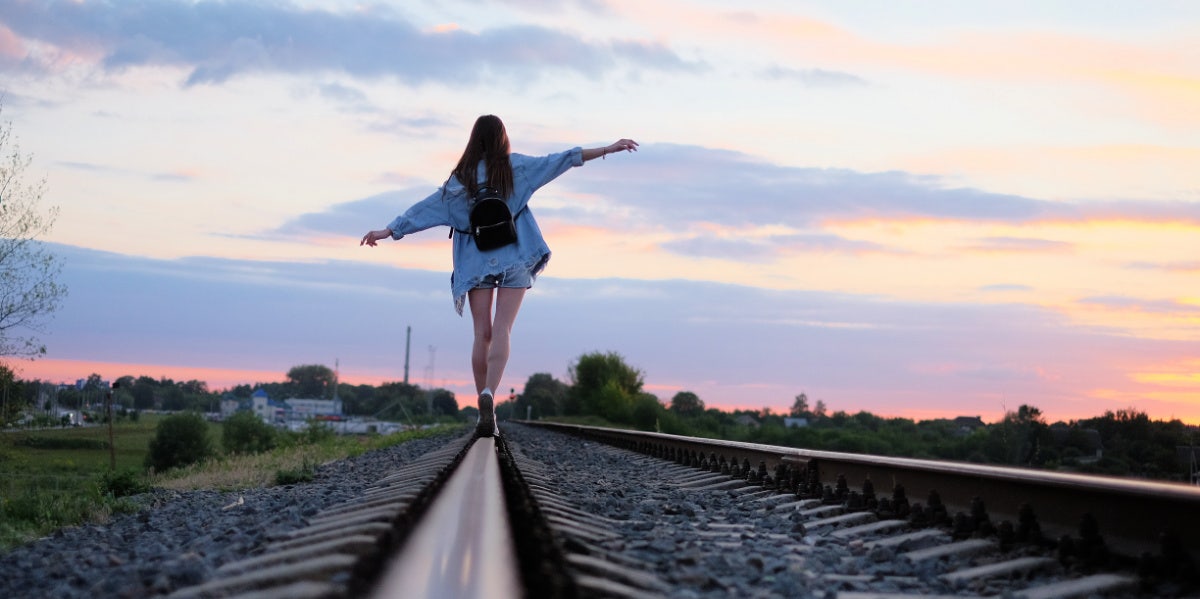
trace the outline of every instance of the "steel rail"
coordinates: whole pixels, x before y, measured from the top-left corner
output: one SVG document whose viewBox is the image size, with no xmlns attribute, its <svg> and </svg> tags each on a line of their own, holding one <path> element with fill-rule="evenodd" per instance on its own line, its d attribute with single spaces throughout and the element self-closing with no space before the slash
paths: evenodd
<svg viewBox="0 0 1200 599">
<path fill-rule="evenodd" d="M 375 599 L 406 598 L 514 598 L 523 595 L 512 534 L 509 527 L 500 469 L 494 437 L 478 438 L 430 506 L 397 555 L 393 557 L 371 596 Z"/>
<path fill-rule="evenodd" d="M 1145 553 L 1156 554 L 1164 549 L 1164 538 L 1169 537 L 1194 558 L 1200 555 L 1200 488 L 1179 484 L 983 465 L 811 450 L 646 432 L 533 421 L 526 424 L 545 427 L 663 457 L 688 456 L 710 460 L 710 468 L 720 469 L 717 464 L 736 464 L 745 478 L 747 465 L 755 472 L 750 477 L 779 479 L 781 473 L 793 480 L 798 470 L 818 478 L 822 484 L 833 484 L 842 476 L 852 488 L 870 480 L 877 484 L 902 485 L 908 497 L 918 502 L 936 490 L 946 507 L 969 512 L 974 499 L 981 498 L 992 517 L 1017 522 L 1023 505 L 1032 506 L 1044 532 L 1054 535 L 1077 533 L 1086 513 L 1095 519 L 1109 548 L 1133 558 Z"/>
</svg>

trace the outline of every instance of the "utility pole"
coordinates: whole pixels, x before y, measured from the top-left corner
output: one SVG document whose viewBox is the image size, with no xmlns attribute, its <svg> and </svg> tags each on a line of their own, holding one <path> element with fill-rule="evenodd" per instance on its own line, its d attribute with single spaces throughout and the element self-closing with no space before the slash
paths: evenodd
<svg viewBox="0 0 1200 599">
<path fill-rule="evenodd" d="M 411 344 L 411 326 L 407 326 L 406 339 L 405 361 L 404 366 L 404 383 L 407 385 L 409 381 L 409 352 Z"/>
<path fill-rule="evenodd" d="M 426 397 L 427 403 L 427 413 L 433 414 L 432 400 L 433 400 L 434 383 L 433 381 L 435 370 L 436 350 L 436 346 L 429 345 L 428 348 L 430 356 L 430 360 L 425 373 L 425 383 L 427 387 Z"/>
<path fill-rule="evenodd" d="M 113 390 L 119 387 L 119 382 L 114 382 L 111 389 L 106 393 L 106 405 L 108 425 L 108 429 L 111 471 L 115 472 L 116 468 L 115 447 L 115 443 L 113 427 L 114 414 L 113 413 Z"/>
</svg>

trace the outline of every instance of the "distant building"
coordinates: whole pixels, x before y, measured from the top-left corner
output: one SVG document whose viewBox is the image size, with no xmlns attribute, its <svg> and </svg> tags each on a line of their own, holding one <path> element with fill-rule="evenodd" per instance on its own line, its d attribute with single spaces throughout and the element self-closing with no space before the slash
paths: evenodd
<svg viewBox="0 0 1200 599">
<path fill-rule="evenodd" d="M 344 413 L 342 403 L 340 399 L 329 400 L 290 398 L 285 402 L 288 407 L 288 412 L 287 416 L 289 420 L 306 420 L 317 417 L 327 417 L 340 416 Z"/>
<path fill-rule="evenodd" d="M 807 418 L 793 417 L 784 417 L 785 427 L 790 428 L 802 428 L 807 427 L 809 423 Z"/>
<path fill-rule="evenodd" d="M 285 403 L 276 401 L 269 398 L 267 393 L 263 389 L 258 389 L 252 394 L 251 401 L 251 410 L 265 422 L 271 424 L 284 422 L 286 418 L 286 414 L 288 409 Z"/>
<path fill-rule="evenodd" d="M 236 397 L 229 393 L 225 393 L 222 397 L 220 404 L 220 416 L 222 420 L 231 416 L 238 411 L 242 409 L 250 409 L 250 402 Z"/>
<path fill-rule="evenodd" d="M 290 421 L 305 421 L 313 419 L 328 420 L 341 420 L 343 415 L 343 402 L 339 399 L 325 400 L 301 398 L 292 398 L 282 401 L 271 400 L 265 390 L 259 389 L 254 392 L 251 397 L 249 408 L 265 422 L 274 424 L 278 424 Z M 239 405 L 233 407 L 230 413 L 246 407 Z M 226 404 L 222 402 L 223 414 Z"/>
</svg>

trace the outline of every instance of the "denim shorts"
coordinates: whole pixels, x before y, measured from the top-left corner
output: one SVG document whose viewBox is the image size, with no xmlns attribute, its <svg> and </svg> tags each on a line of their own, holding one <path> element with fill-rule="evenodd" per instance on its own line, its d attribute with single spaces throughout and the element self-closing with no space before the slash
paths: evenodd
<svg viewBox="0 0 1200 599">
<path fill-rule="evenodd" d="M 485 275 L 474 289 L 513 288 L 518 288 L 529 289 L 533 286 L 534 277 L 530 269 L 523 265 L 515 265 L 507 270 L 498 274 L 491 274 Z"/>
</svg>

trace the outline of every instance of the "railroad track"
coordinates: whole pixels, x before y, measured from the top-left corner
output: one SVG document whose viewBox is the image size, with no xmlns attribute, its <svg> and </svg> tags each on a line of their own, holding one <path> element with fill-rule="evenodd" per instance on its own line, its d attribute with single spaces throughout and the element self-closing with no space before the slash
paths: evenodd
<svg viewBox="0 0 1200 599">
<path fill-rule="evenodd" d="M 313 516 L 307 527 L 275 540 L 261 555 L 222 567 L 214 580 L 178 591 L 171 597 L 629 597 L 786 596 L 855 599 L 928 596 L 1117 597 L 1182 596 L 1194 588 L 1200 490 L 1176 486 L 934 462 L 880 458 L 567 425 L 542 425 L 570 437 L 509 425 L 499 439 L 464 436 L 383 479 L 361 497 Z"/>
</svg>

